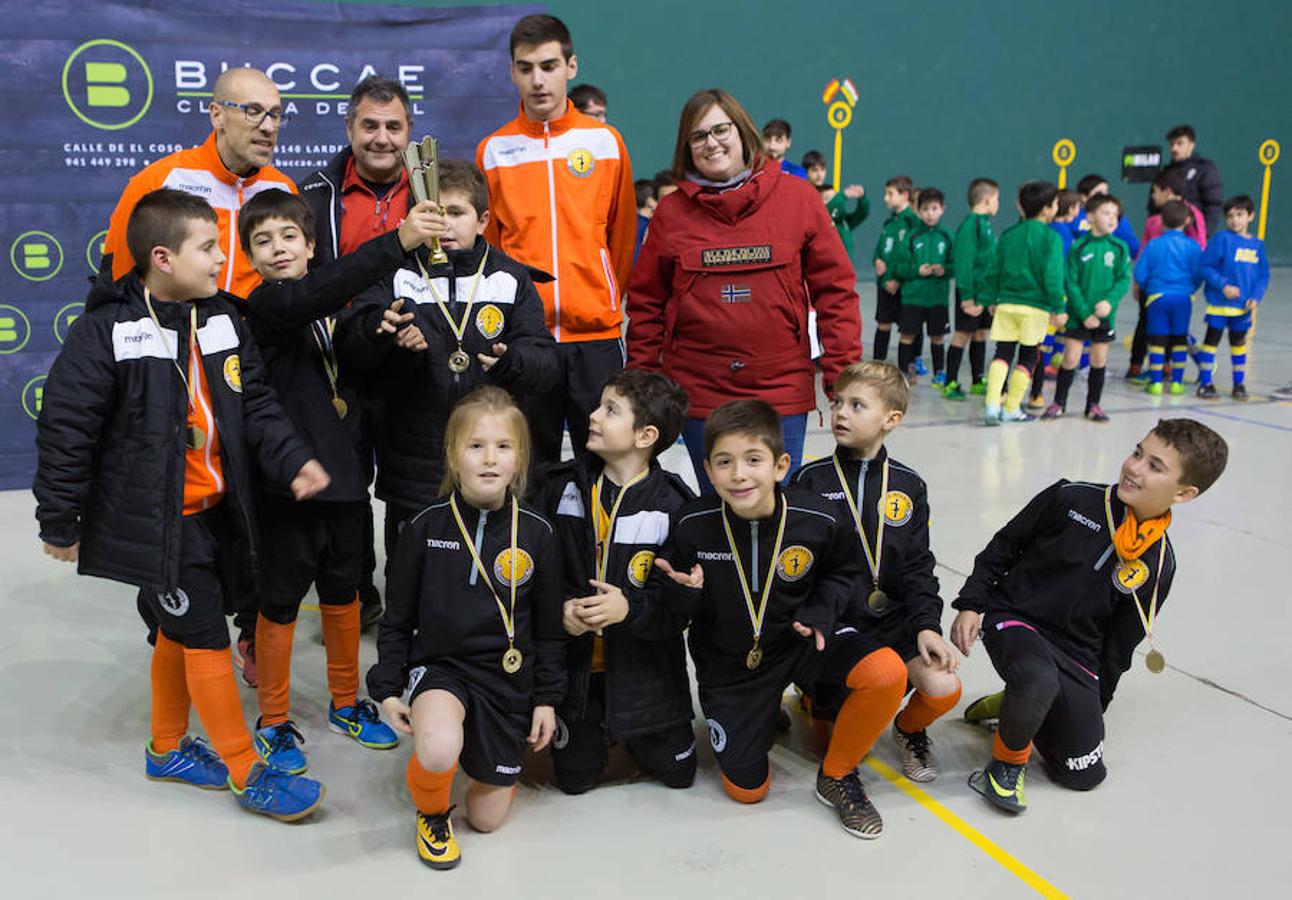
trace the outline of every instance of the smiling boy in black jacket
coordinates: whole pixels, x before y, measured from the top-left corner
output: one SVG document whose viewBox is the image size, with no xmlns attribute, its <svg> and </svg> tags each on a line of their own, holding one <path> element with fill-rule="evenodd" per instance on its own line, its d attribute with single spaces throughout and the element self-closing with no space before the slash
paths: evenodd
<svg viewBox="0 0 1292 900">
<path fill-rule="evenodd" d="M 125 235 L 137 267 L 115 284 L 97 282 L 48 376 L 37 429 L 38 467 L 33 489 L 46 554 L 78 565 L 78 571 L 138 586 L 139 609 L 156 629 L 151 666 L 151 739 L 145 751 L 145 772 L 149 779 L 186 783 L 209 790 L 232 789 L 242 807 L 288 821 L 309 815 L 324 797 L 320 783 L 269 767 L 257 759 L 236 690 L 224 612 L 232 574 L 255 568 L 251 470 L 254 462 L 271 482 L 289 488 L 297 501 L 326 489 L 329 477 L 291 427 L 267 382 L 257 348 L 227 295 L 216 292 L 223 260 L 215 211 L 200 197 L 162 188 L 143 197 L 131 213 Z M 191 707 L 195 709 L 215 749 L 187 733 Z"/>
<path fill-rule="evenodd" d="M 449 261 L 435 266 L 424 248 L 355 305 L 359 325 L 337 341 L 341 347 L 371 370 L 368 380 L 391 413 L 376 425 L 377 476 L 376 495 L 386 503 L 385 537 L 388 565 L 401 524 L 437 499 L 444 470 L 444 428 L 456 402 L 484 384 L 502 387 L 514 397 L 550 389 L 558 375 L 556 344 L 546 326 L 542 301 L 532 281 L 547 276 L 513 260 L 481 237 L 489 220 L 487 187 L 481 172 L 469 163 L 448 159 L 440 165 L 440 193 L 447 223 L 440 236 Z M 394 348 L 380 326 L 394 300 L 415 317 L 400 334 L 413 340 Z"/>
<path fill-rule="evenodd" d="M 564 626 L 572 637 L 566 650 L 570 682 L 552 748 L 556 784 L 567 794 L 580 794 L 596 786 L 607 767 L 609 745 L 620 740 L 643 770 L 672 788 L 690 787 L 697 771 L 691 700 L 680 621 L 657 603 L 646 602 L 647 588 L 656 553 L 668 537 L 670 516 L 695 496 L 679 477 L 659 467 L 658 455 L 678 439 L 689 404 L 683 389 L 661 374 L 629 369 L 613 375 L 603 388 L 601 403 L 590 415 L 587 455 L 550 468 L 540 495 L 540 510 L 556 525 L 563 550 L 565 585 Z"/>
<path fill-rule="evenodd" d="M 870 840 L 882 832 L 882 819 L 867 795 L 855 768 L 898 710 L 906 682 L 906 668 L 894 652 L 852 626 L 835 627 L 851 601 L 855 583 L 865 577 L 850 525 L 840 521 L 824 501 L 801 488 L 779 488 L 790 467 L 778 414 L 763 401 L 734 401 L 716 408 L 705 424 L 705 469 L 717 491 L 680 509 L 656 566 L 670 580 L 663 601 L 690 623 L 689 640 L 710 737 L 726 793 L 740 803 L 757 803 L 770 788 L 769 752 L 775 739 L 782 693 L 790 683 L 833 685 L 846 694 L 816 782 L 816 799 L 835 809 L 846 832 Z"/>
<path fill-rule="evenodd" d="M 317 586 L 330 694 L 329 727 L 372 749 L 394 748 L 397 736 L 379 718 L 371 701 L 358 699 L 360 612 L 357 596 L 362 568 L 368 478 L 361 458 L 363 409 L 360 394 L 333 342 L 339 316 L 355 296 L 401 266 L 407 252 L 428 242 L 440 221 L 429 202 L 414 207 L 398 229 L 371 240 L 352 253 L 311 272 L 306 270 L 315 248 L 313 215 L 303 199 L 284 191 L 266 191 L 254 197 L 239 213 L 239 235 L 243 250 L 264 281 L 251 294 L 243 310 L 264 356 L 269 382 L 275 387 L 291 420 L 333 477 L 329 487 L 308 503 L 298 504 L 268 483 L 258 483 L 256 508 L 264 561 L 258 585 L 260 607 L 255 631 L 260 716 L 255 747 L 264 760 L 287 771 L 303 772 L 308 763 L 295 742 L 302 736 L 290 716 L 290 674 L 294 629 L 300 605 L 311 585 Z"/>
<path fill-rule="evenodd" d="M 1227 461 L 1227 442 L 1212 430 L 1191 419 L 1162 419 L 1123 463 L 1116 485 L 1060 480 L 1039 494 L 994 536 L 978 558 L 954 606 L 959 612 L 952 628 L 953 642 L 967 657 L 980 632 L 992 663 L 1005 682 L 1004 694 L 978 701 L 966 711 L 966 718 L 991 717 L 974 707 L 997 707 L 1000 726 L 993 743 L 991 763 L 970 781 L 994 806 L 1015 813 L 1025 810 L 1024 772 L 1034 742 L 1044 757 L 1048 774 L 1060 785 L 1077 790 L 1091 790 L 1104 780 L 1104 712 L 1141 639 L 1147 638 L 1150 649 L 1146 659 L 1149 670 L 1160 673 L 1165 663 L 1152 638 L 1155 616 L 1170 589 L 1175 573 L 1175 554 L 1166 533 L 1173 505 L 1195 499 L 1221 476 Z"/>
<path fill-rule="evenodd" d="M 915 782 L 933 781 L 939 774 L 931 759 L 928 726 L 955 706 L 962 694 L 955 653 L 943 638 L 940 624 L 943 610 L 929 542 L 929 507 L 925 482 L 916 472 L 889 456 L 884 445 L 887 435 L 902 422 L 909 400 L 910 386 L 898 368 L 886 362 L 863 362 L 847 367 L 838 378 L 832 403 L 832 430 L 839 447 L 831 457 L 805 465 L 793 476 L 791 484 L 812 490 L 834 505 L 841 520 L 852 524 L 861 544 L 854 551 L 866 559 L 869 577 L 859 580 L 843 621 L 876 637 L 905 661 L 908 679 L 915 690 L 909 703 L 893 722 L 893 736 L 901 752 L 903 773 Z M 814 692 L 813 714 L 831 713 L 829 690 Z"/>
</svg>

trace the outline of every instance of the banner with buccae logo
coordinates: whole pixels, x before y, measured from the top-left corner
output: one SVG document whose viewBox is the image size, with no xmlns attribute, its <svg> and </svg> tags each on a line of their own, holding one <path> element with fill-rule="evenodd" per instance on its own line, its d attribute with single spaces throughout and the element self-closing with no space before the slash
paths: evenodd
<svg viewBox="0 0 1292 900">
<path fill-rule="evenodd" d="M 248 65 L 264 70 L 278 86 L 291 120 L 281 133 L 273 164 L 300 182 L 347 144 L 343 122 L 352 86 L 374 72 L 399 79 L 409 92 L 414 108 L 413 136 L 432 133 L 440 139 L 443 157 L 472 158 L 479 139 L 516 114 L 517 100 L 508 76 L 508 37 L 515 20 L 540 6 L 504 5 L 440 9 L 259 0 L 162 0 L 77 2 L 0 0 L 7 39 L 0 60 L 0 112 L 9 126 L 0 133 L 0 270 L 0 489 L 29 488 L 35 466 L 34 433 L 46 374 L 70 327 L 82 310 L 90 274 L 97 270 L 110 214 L 130 175 L 175 150 L 199 144 L 210 134 L 209 107 L 213 82 L 225 68 Z"/>
</svg>

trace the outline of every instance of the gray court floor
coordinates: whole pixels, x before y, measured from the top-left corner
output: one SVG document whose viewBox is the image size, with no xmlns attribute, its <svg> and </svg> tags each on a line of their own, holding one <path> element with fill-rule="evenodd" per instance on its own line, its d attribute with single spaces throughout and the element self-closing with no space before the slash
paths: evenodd
<svg viewBox="0 0 1292 900">
<path fill-rule="evenodd" d="M 738 806 L 723 795 L 700 721 L 701 771 L 693 790 L 678 792 L 633 779 L 623 763 L 620 781 L 579 798 L 565 797 L 547 784 L 545 759 L 529 766 L 507 825 L 487 836 L 458 823 L 464 862 L 452 873 L 431 872 L 417 862 L 403 772 L 409 745 L 387 752 L 366 751 L 327 730 L 323 656 L 315 613 L 306 612 L 298 630 L 293 681 L 295 715 L 307 734 L 312 775 L 328 784 L 327 804 L 312 820 L 290 826 L 242 813 L 229 796 L 143 779 L 149 701 L 148 652 L 129 588 L 83 577 L 40 555 L 29 492 L 1 493 L 0 664 L 7 710 L 0 728 L 0 853 L 9 897 L 125 896 L 142 897 L 393 896 L 414 890 L 483 898 L 585 897 L 1012 896 L 1195 897 L 1287 895 L 1284 856 L 1292 831 L 1286 812 L 1292 799 L 1292 703 L 1284 691 L 1292 616 L 1286 603 L 1292 552 L 1292 404 L 1268 401 L 1267 391 L 1292 379 L 1292 271 L 1280 271 L 1262 316 L 1249 371 L 1252 402 L 1152 399 L 1121 381 L 1127 352 L 1115 347 L 1104 405 L 1113 421 L 1103 427 L 1077 419 L 989 429 L 978 424 L 981 401 L 953 405 L 919 385 L 907 423 L 890 442 L 892 454 L 921 471 L 930 485 L 933 544 L 945 600 L 950 603 L 988 536 L 1036 492 L 1059 476 L 1109 481 L 1124 456 L 1161 415 L 1195 415 L 1228 437 L 1230 469 L 1212 492 L 1178 511 L 1171 529 L 1181 569 L 1157 629 L 1168 670 L 1152 676 L 1138 657 L 1108 713 L 1107 782 L 1088 795 L 1059 790 L 1033 765 L 1028 782 L 1029 812 L 1014 820 L 996 813 L 965 786 L 966 775 L 988 757 L 989 733 L 959 720 L 965 703 L 1000 686 L 981 648 L 962 666 L 965 699 L 931 731 L 943 775 L 920 796 L 908 795 L 878 770 L 898 763 L 887 734 L 860 771 L 887 823 L 880 841 L 856 841 L 811 794 L 818 748 L 800 718 L 773 754 L 773 791 L 759 807 Z M 807 453 L 823 456 L 832 443 L 813 417 Z M 874 287 L 862 286 L 868 345 Z M 684 471 L 685 453 L 674 447 L 665 462 Z M 371 637 L 364 637 L 363 668 L 376 658 Z M 1223 360 L 1218 380 L 1227 399 L 1229 362 Z M 1085 387 L 1078 380 L 1070 406 L 1080 409 Z M 254 693 L 243 687 L 243 704 L 253 718 Z M 1128 334 L 1134 314 L 1124 309 L 1121 324 Z"/>
</svg>

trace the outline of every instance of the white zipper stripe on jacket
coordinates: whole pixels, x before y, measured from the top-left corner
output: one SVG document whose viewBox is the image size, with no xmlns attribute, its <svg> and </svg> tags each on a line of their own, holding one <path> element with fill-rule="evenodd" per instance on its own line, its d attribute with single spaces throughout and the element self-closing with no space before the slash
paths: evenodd
<svg viewBox="0 0 1292 900">
<path fill-rule="evenodd" d="M 480 510 L 480 517 L 478 523 L 475 539 L 475 544 L 481 554 L 483 554 L 483 541 L 486 522 L 489 510 Z M 478 577 L 478 567 L 473 564 L 471 568 L 471 573 L 469 581 L 469 585 L 474 587 L 477 583 Z"/>
<path fill-rule="evenodd" d="M 329 189 L 329 220 L 331 224 L 332 251 L 334 260 L 339 258 L 339 239 L 340 223 L 337 215 L 336 204 L 336 188 L 326 175 L 319 175 Z"/>
<path fill-rule="evenodd" d="M 238 179 L 235 185 L 238 201 L 230 211 L 229 238 L 229 245 L 226 263 L 227 271 L 224 290 L 231 291 L 235 265 L 235 242 L 238 234 L 237 219 L 241 203 L 241 194 L 242 180 Z"/>
<path fill-rule="evenodd" d="M 751 562 L 751 592 L 760 592 L 759 575 L 758 534 L 758 522 L 753 520 L 750 524 Z"/>
<path fill-rule="evenodd" d="M 546 161 L 549 191 L 549 204 L 551 231 L 553 288 L 554 306 L 554 324 L 553 335 L 558 344 L 561 340 L 559 263 L 557 233 L 557 215 L 555 191 L 554 173 L 550 151 L 550 123 L 544 121 L 544 153 Z"/>
</svg>

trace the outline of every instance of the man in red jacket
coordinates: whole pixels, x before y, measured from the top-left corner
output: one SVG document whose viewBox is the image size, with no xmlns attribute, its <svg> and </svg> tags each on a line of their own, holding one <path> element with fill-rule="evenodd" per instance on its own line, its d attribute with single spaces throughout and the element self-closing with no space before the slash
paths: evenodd
<svg viewBox="0 0 1292 900">
<path fill-rule="evenodd" d="M 621 136 L 615 129 L 578 111 L 566 96 L 566 86 L 578 71 L 568 29 L 557 17 L 533 14 L 518 21 L 510 37 L 511 77 L 521 96 L 521 114 L 479 143 L 476 163 L 486 177 L 490 198 L 490 219 L 484 238 L 518 261 L 554 275 L 553 283 L 537 285 L 545 306 L 547 324 L 557 341 L 562 374 L 553 390 L 526 399 L 525 408 L 533 437 L 534 462 L 559 460 L 563 423 L 568 426 L 575 454 L 583 454 L 590 412 L 599 404 L 602 387 L 609 376 L 623 368 L 621 293 L 631 271 L 636 235 L 636 202 L 630 160 Z"/>
</svg>

